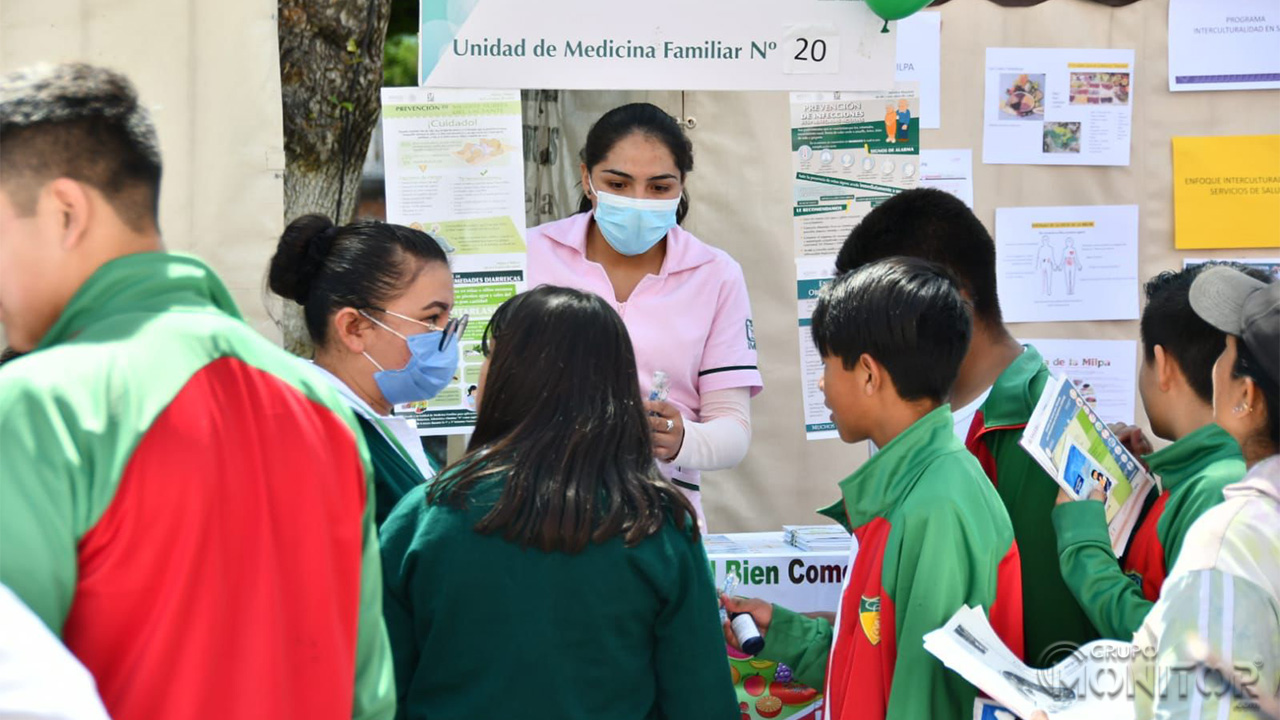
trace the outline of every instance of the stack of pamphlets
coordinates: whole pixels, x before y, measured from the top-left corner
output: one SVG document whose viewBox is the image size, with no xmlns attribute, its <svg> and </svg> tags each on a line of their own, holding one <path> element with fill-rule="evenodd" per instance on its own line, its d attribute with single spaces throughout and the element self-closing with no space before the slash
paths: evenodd
<svg viewBox="0 0 1280 720">
<path fill-rule="evenodd" d="M 806 552 L 849 551 L 851 544 L 851 535 L 841 525 L 821 525 L 803 526 L 785 525 L 783 529 L 786 542 L 796 548 Z"/>
<path fill-rule="evenodd" d="M 703 538 L 704 547 L 708 555 L 719 554 L 744 554 L 748 552 L 747 548 L 733 538 L 728 535 L 722 534 L 716 534 L 712 535 L 704 535 Z"/>
<path fill-rule="evenodd" d="M 924 635 L 925 649 L 990 697 L 1021 718 L 1029 718 L 1037 709 L 1046 712 L 1052 720 L 1130 720 L 1134 715 L 1134 702 L 1123 689 L 1133 651 L 1129 643 L 1115 640 L 1094 641 L 1078 648 L 1059 664 L 1047 669 L 1033 669 L 1021 662 L 996 635 L 982 609 L 962 606 L 943 627 Z"/>
<path fill-rule="evenodd" d="M 1056 377 L 1049 380 L 1020 440 L 1022 447 L 1076 500 L 1086 499 L 1095 488 L 1106 493 L 1105 510 L 1112 547 L 1117 557 L 1123 554 L 1147 497 L 1156 484 L 1139 462 L 1120 442 L 1068 378 Z"/>
</svg>

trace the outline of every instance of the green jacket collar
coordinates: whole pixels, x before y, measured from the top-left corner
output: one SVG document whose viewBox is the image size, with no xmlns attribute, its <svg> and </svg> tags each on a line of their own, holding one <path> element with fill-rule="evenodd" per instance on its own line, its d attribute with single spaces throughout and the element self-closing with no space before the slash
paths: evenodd
<svg viewBox="0 0 1280 720">
<path fill-rule="evenodd" d="M 242 318 L 227 288 L 209 267 L 194 257 L 169 253 L 158 252 L 126 255 L 104 264 L 78 290 L 39 345 L 40 349 L 66 342 L 97 322 L 110 318 L 131 314 L 149 315 L 170 310 L 218 311 L 238 319 Z"/>
<path fill-rule="evenodd" d="M 1143 458 L 1152 473 L 1160 476 L 1163 489 L 1167 492 L 1183 481 L 1198 474 L 1211 464 L 1224 460 L 1237 460 L 1244 463 L 1243 453 L 1234 438 L 1217 424 L 1209 423 L 1169 445 Z"/>
<path fill-rule="evenodd" d="M 919 478 L 921 469 L 942 454 L 956 450 L 964 450 L 954 433 L 954 423 L 949 404 L 944 404 L 921 418 L 882 448 L 857 470 L 839 483 L 843 499 L 817 512 L 841 523 L 850 531 L 884 515 L 912 489 Z"/>
<path fill-rule="evenodd" d="M 1033 412 L 1049 376 L 1049 372 L 1042 357 L 1034 347 L 1027 345 L 1021 354 L 998 376 L 987 399 L 981 408 L 984 428 L 1013 427 L 1025 425 Z"/>
</svg>

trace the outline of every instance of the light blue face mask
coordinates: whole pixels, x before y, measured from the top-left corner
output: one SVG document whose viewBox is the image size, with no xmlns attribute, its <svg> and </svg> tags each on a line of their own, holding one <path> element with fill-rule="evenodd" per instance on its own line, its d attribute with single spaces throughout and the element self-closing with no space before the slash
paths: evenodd
<svg viewBox="0 0 1280 720">
<path fill-rule="evenodd" d="M 461 333 L 453 322 L 446 330 L 438 330 L 405 336 L 360 310 L 362 315 L 382 328 L 405 340 L 410 352 L 410 358 L 405 367 L 397 370 L 386 370 L 367 353 L 362 353 L 379 369 L 374 375 L 374 380 L 387 402 L 396 405 L 432 399 L 447 386 L 459 368 L 458 339 Z M 387 314 L 428 327 L 432 326 L 417 320 L 384 309 Z M 458 324 L 465 329 L 465 320 Z"/>
<path fill-rule="evenodd" d="M 662 240 L 677 223 L 676 218 L 680 198 L 658 200 L 631 198 L 597 191 L 589 179 L 589 185 L 597 200 L 594 217 L 605 239 L 613 249 L 625 256 L 635 256 L 645 253 Z"/>
</svg>

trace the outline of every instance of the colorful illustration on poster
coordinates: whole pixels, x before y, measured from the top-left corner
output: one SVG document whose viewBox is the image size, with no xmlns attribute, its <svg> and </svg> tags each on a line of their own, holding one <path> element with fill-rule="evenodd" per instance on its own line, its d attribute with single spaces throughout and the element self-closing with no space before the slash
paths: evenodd
<svg viewBox="0 0 1280 720">
<path fill-rule="evenodd" d="M 1023 73 L 1019 74 L 1001 74 L 1000 84 L 1004 91 L 1000 101 L 999 112 L 1009 118 L 1027 120 L 1042 120 L 1045 112 L 1044 102 L 1045 94 L 1045 75 L 1041 73 Z"/>
<path fill-rule="evenodd" d="M 1043 153 L 1059 153 L 1080 154 L 1081 140 L 1082 122 L 1047 122 L 1044 124 Z"/>
</svg>

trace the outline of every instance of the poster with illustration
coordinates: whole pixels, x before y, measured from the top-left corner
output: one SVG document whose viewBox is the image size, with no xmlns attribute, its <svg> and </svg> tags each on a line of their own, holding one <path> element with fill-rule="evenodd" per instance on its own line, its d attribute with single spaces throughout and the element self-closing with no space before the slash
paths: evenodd
<svg viewBox="0 0 1280 720">
<path fill-rule="evenodd" d="M 989 164 L 1026 164 L 1127 166 L 1130 161 L 1134 52 L 1130 50 L 1088 50 L 1012 48 L 988 48 L 986 56 L 986 77 L 983 161 Z"/>
<path fill-rule="evenodd" d="M 882 92 L 791 93 L 791 134 L 794 244 L 796 257 L 836 254 L 851 231 L 871 209 L 897 193 L 919 186 L 920 118 L 916 84 L 910 82 Z"/>
<path fill-rule="evenodd" d="M 803 550 L 787 540 L 785 532 L 774 532 L 703 536 L 708 558 L 717 589 L 736 595 L 755 597 L 787 607 L 797 612 L 835 612 L 838 607 L 847 569 L 856 558 L 856 541 L 844 534 L 845 541 L 837 549 Z M 736 690 L 741 720 L 800 720 L 817 716 L 822 704 L 821 687 L 812 687 L 797 681 L 790 667 L 767 659 L 751 657 L 726 646 L 731 677 Z M 797 532 L 824 530 L 816 527 L 796 527 Z"/>
<path fill-rule="evenodd" d="M 1000 302 L 1006 322 L 1036 322 L 1121 320 L 1138 319 L 1138 206 L 1108 206 L 997 208 L 996 215 L 997 283 Z"/>
<path fill-rule="evenodd" d="M 1036 348 L 1053 375 L 1069 378 L 1085 400 L 1096 408 L 1098 413 L 1110 422 L 1134 423 L 1136 410 L 1138 354 L 1138 343 L 1133 340 L 1111 340 L 1019 337 L 1019 342 Z"/>
<path fill-rule="evenodd" d="M 525 288 L 526 268 L 523 137 L 519 92 L 514 90 L 449 90 L 414 88 L 383 88 L 382 115 L 388 221 L 429 233 L 449 257 L 455 284 L 453 316 L 471 318 L 461 337 L 459 367 L 448 385 L 433 399 L 396 407 L 396 413 L 410 420 L 421 435 L 461 434 L 471 431 L 475 421 L 475 392 L 481 364 L 479 342 L 496 307 Z"/>
</svg>

